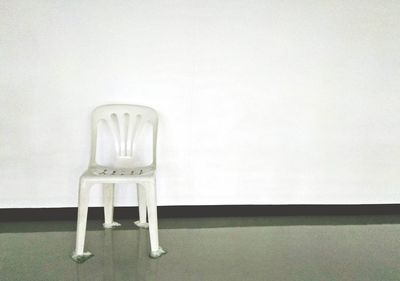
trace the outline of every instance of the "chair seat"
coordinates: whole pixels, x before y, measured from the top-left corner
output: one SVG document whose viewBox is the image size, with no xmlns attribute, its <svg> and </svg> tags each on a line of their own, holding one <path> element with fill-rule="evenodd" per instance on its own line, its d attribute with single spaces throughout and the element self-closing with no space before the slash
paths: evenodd
<svg viewBox="0 0 400 281">
<path fill-rule="evenodd" d="M 118 181 L 131 180 L 135 179 L 139 181 L 144 180 L 151 178 L 154 178 L 155 168 L 151 166 L 144 167 L 128 168 L 120 168 L 101 166 L 92 166 L 82 175 L 85 179 L 104 182 L 112 182 L 116 180 Z"/>
</svg>

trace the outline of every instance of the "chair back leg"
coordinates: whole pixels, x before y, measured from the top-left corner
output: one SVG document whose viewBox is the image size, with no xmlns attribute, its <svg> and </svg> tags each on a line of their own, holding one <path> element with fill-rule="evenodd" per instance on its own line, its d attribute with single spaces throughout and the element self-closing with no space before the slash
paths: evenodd
<svg viewBox="0 0 400 281">
<path fill-rule="evenodd" d="M 120 224 L 114 221 L 114 216 L 113 218 L 114 212 L 114 184 L 106 183 L 108 184 L 103 184 L 103 191 L 104 211 L 104 220 L 103 227 L 106 228 L 111 228 L 115 227 L 120 226 Z"/>
<path fill-rule="evenodd" d="M 135 224 L 139 227 L 144 228 L 148 228 L 147 217 L 147 212 L 145 187 L 143 184 L 139 184 L 138 182 L 137 187 L 138 209 L 139 211 L 139 221 L 136 221 Z"/>
</svg>

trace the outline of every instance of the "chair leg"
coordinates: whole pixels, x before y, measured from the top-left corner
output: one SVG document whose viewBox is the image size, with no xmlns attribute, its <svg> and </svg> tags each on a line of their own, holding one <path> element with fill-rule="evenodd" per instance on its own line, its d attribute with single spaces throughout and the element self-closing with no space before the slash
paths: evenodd
<svg viewBox="0 0 400 281">
<path fill-rule="evenodd" d="M 78 213 L 77 228 L 76 241 L 76 245 L 75 250 L 72 255 L 72 258 L 75 262 L 82 263 L 94 255 L 89 252 L 84 252 L 84 246 L 86 230 L 87 220 L 88 207 L 90 191 L 92 184 L 87 183 L 81 180 L 80 183 L 79 192 Z"/>
<path fill-rule="evenodd" d="M 157 258 L 164 254 L 168 253 L 159 246 L 158 231 L 157 205 L 156 204 L 156 187 L 155 182 L 146 184 L 146 191 L 145 189 L 148 213 L 149 225 L 150 243 L 151 249 L 150 258 Z"/>
<path fill-rule="evenodd" d="M 113 220 L 114 208 L 114 184 L 103 184 L 103 190 L 104 210 L 104 214 L 105 222 L 103 223 L 103 227 L 106 228 L 113 228 L 122 225 Z"/>
<path fill-rule="evenodd" d="M 141 228 L 148 228 L 149 225 L 148 224 L 146 219 L 147 215 L 146 210 L 146 198 L 145 187 L 141 184 L 137 184 L 137 195 L 138 201 L 139 217 L 139 221 L 135 221 L 135 225 L 136 225 Z"/>
</svg>

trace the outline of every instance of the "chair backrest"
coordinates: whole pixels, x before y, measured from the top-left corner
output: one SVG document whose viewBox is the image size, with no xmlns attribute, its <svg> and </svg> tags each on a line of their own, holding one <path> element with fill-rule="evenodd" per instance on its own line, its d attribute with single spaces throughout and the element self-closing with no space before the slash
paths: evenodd
<svg viewBox="0 0 400 281">
<path fill-rule="evenodd" d="M 104 122 L 112 136 L 115 150 L 115 163 L 128 163 L 129 166 L 133 162 L 134 150 L 134 145 L 137 141 L 146 124 L 150 124 L 152 128 L 152 161 L 151 166 L 156 167 L 156 151 L 157 137 L 158 117 L 156 111 L 149 107 L 138 105 L 112 104 L 97 107 L 92 113 L 91 132 L 92 136 L 91 149 L 91 156 L 90 165 L 93 166 L 98 164 L 96 160 L 97 148 L 98 130 L 100 122 Z"/>
</svg>

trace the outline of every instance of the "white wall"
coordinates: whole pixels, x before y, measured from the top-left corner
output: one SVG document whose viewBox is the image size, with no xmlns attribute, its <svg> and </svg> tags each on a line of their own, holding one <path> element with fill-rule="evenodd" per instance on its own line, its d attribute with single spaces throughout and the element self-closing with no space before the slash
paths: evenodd
<svg viewBox="0 0 400 281">
<path fill-rule="evenodd" d="M 77 205 L 77 182 L 89 161 L 89 114 L 95 106 L 107 103 L 128 103 L 149 105 L 157 109 L 160 115 L 158 193 L 159 205 L 224 204 L 314 204 L 337 203 L 400 203 L 400 1 L 299 1 L 197 0 L 147 1 L 129 0 L 107 1 L 0 0 L 0 207 L 64 207 Z M 117 194 L 118 205 L 135 205 L 136 191 L 124 186 Z M 95 189 L 92 205 L 100 204 L 100 191 Z"/>
</svg>

